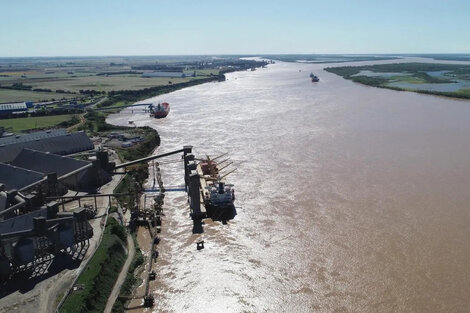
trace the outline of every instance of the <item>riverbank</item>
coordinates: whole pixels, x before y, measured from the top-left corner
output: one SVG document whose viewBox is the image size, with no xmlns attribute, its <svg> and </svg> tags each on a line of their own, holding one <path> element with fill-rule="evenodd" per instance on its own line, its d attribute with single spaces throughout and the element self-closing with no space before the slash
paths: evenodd
<svg viewBox="0 0 470 313">
<path fill-rule="evenodd" d="M 220 82 L 226 80 L 225 74 L 232 72 L 256 68 L 268 65 L 267 61 L 251 61 L 255 63 L 250 63 L 244 66 L 221 70 L 218 75 L 209 75 L 209 77 L 194 79 L 189 81 L 165 85 L 156 86 L 138 90 L 128 90 L 112 91 L 108 93 L 108 99 L 97 105 L 98 108 L 117 107 L 128 105 L 143 100 L 189 87 L 210 82 Z"/>
<path fill-rule="evenodd" d="M 85 270 L 82 272 L 75 285 L 76 290 L 69 295 L 61 307 L 61 312 L 103 312 L 107 301 L 121 268 L 126 258 L 126 253 L 125 251 L 128 247 L 126 240 L 125 228 L 117 222 L 114 218 L 108 218 L 104 232 L 102 241 L 93 257 L 88 264 Z"/>
<path fill-rule="evenodd" d="M 324 70 L 338 75 L 346 79 L 359 83 L 370 86 L 395 90 L 400 91 L 408 91 L 426 94 L 463 99 L 470 99 L 470 66 L 466 65 L 426 63 L 395 63 L 391 64 L 382 64 L 358 66 L 326 67 Z"/>
<path fill-rule="evenodd" d="M 142 191 L 142 186 L 148 176 L 148 170 L 146 164 L 128 170 L 111 193 L 131 193 L 123 199 L 118 198 L 114 205 L 110 202 L 106 212 L 108 224 L 105 229 L 101 244 L 94 249 L 90 249 L 89 253 L 93 253 L 93 257 L 87 265 L 86 269 L 80 274 L 74 287 L 76 290 L 69 294 L 60 308 L 60 312 L 102 312 L 110 297 L 117 297 L 111 293 L 126 258 L 125 250 L 133 253 L 133 247 L 129 247 L 126 238 L 126 219 L 122 210 L 117 208 L 125 208 L 127 215 L 137 202 L 137 199 Z M 88 111 L 78 129 L 87 131 L 90 136 L 97 136 L 106 139 L 110 133 L 118 131 L 139 136 L 140 140 L 136 145 L 130 148 L 112 147 L 121 162 L 131 161 L 151 154 L 160 144 L 160 138 L 157 131 L 149 127 L 134 128 L 112 125 L 105 122 L 106 114 L 94 111 Z M 134 271 L 141 261 L 141 254 L 139 250 L 135 255 L 127 257 L 126 265 L 131 261 L 129 271 Z M 123 286 L 124 290 L 131 288 L 130 284 L 134 283 L 127 273 Z M 109 266 L 103 267 L 103 263 Z"/>
</svg>

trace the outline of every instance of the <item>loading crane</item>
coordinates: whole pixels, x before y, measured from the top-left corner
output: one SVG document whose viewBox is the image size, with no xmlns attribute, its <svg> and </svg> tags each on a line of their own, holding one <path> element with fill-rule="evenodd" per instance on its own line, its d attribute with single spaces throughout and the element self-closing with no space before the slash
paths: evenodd
<svg viewBox="0 0 470 313">
<path fill-rule="evenodd" d="M 185 155 L 192 152 L 192 146 L 185 146 L 181 149 L 169 152 L 163 154 L 155 155 L 150 156 L 135 160 L 128 162 L 122 163 L 114 166 L 114 170 L 127 167 L 130 166 L 140 163 L 147 162 L 156 159 L 168 156 L 183 153 Z"/>
</svg>

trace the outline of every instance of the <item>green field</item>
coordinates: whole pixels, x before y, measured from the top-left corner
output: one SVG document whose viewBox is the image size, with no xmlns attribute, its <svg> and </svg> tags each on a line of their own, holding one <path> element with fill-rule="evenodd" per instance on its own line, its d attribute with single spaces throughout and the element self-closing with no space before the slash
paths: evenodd
<svg viewBox="0 0 470 313">
<path fill-rule="evenodd" d="M 54 93 L 27 93 L 21 90 L 17 93 L 8 96 L 4 91 L 0 91 L 0 102 L 28 100 L 36 101 L 41 100 L 47 100 L 54 96 L 56 90 L 63 90 L 77 93 L 81 90 L 111 91 L 124 90 L 136 90 L 151 87 L 166 85 L 170 82 L 174 84 L 188 81 L 195 78 L 189 77 L 185 78 L 153 77 L 143 78 L 141 73 L 154 71 L 150 69 L 146 70 L 135 70 L 134 67 L 145 65 L 151 66 L 156 64 L 164 66 L 166 64 L 177 66 L 186 73 L 196 72 L 198 78 L 203 78 L 210 75 L 218 75 L 220 71 L 217 66 L 199 68 L 199 61 L 212 59 L 205 57 L 176 57 L 124 57 L 72 58 L 26 58 L 10 63 L 0 64 L 0 85 L 9 86 L 20 83 L 33 89 L 50 89 Z"/>
<path fill-rule="evenodd" d="M 16 133 L 22 132 L 38 128 L 51 128 L 59 125 L 64 122 L 70 121 L 74 115 L 56 115 L 52 116 L 28 117 L 23 118 L 5 119 L 0 119 L 0 127 L 3 127 L 9 131 Z"/>
<path fill-rule="evenodd" d="M 152 56 L 146 57 L 124 56 L 122 57 L 80 57 L 8 58 L 0 59 L 0 98 L 0 102 L 12 102 L 48 100 L 79 97 L 83 99 L 98 95 L 103 97 L 106 93 L 141 90 L 145 93 L 146 89 L 177 85 L 184 87 L 183 83 L 212 79 L 217 80 L 221 73 L 252 68 L 266 65 L 266 62 L 248 60 L 235 56 L 214 57 L 210 56 Z M 176 78 L 168 77 L 142 77 L 143 73 L 155 72 L 153 71 L 175 72 L 189 74 L 197 73 L 195 77 Z"/>
<path fill-rule="evenodd" d="M 58 93 L 52 92 L 37 92 L 25 90 L 20 90 L 4 89 L 0 88 L 0 103 L 7 102 L 20 102 L 31 101 L 35 102 L 44 101 L 49 101 L 52 99 L 58 100 L 63 98 L 68 99 L 76 97 L 80 95 Z"/>
<path fill-rule="evenodd" d="M 126 255 L 123 246 L 126 242 L 126 236 L 124 228 L 116 222 L 113 218 L 109 218 L 104 232 L 102 241 L 93 257 L 77 280 L 77 284 L 81 289 L 73 292 L 68 296 L 60 310 L 60 312 L 68 313 L 103 312 L 106 305 L 107 300 L 126 258 Z"/>
<path fill-rule="evenodd" d="M 45 77 L 46 75 L 34 78 L 22 78 L 15 76 L 8 80 L 4 78 L 0 82 L 5 86 L 10 86 L 16 83 L 21 83 L 24 85 L 31 86 L 33 90 L 39 88 L 52 90 L 53 92 L 39 92 L 23 90 L 0 89 L 0 102 L 27 101 L 36 101 L 67 98 L 80 97 L 79 90 L 94 90 L 103 92 L 122 90 L 136 90 L 158 86 L 181 83 L 196 79 L 205 78 L 211 74 L 216 75 L 220 72 L 216 69 L 205 69 L 195 71 L 198 76 L 194 77 L 179 78 L 161 77 L 154 77 L 144 78 L 139 75 L 131 74 L 123 75 L 92 75 L 72 77 L 63 76 L 55 77 Z M 58 93 L 53 91 L 62 90 L 70 92 L 74 92 L 77 94 Z"/>
<path fill-rule="evenodd" d="M 162 78 L 158 77 L 154 78 L 144 78 L 139 75 L 117 75 L 107 76 L 103 75 L 101 76 L 84 76 L 68 78 L 38 79 L 31 80 L 25 79 L 20 81 L 25 85 L 31 86 L 34 88 L 42 88 L 54 90 L 64 90 L 74 92 L 79 92 L 79 90 L 94 90 L 101 91 L 124 90 L 136 90 L 151 87 L 170 84 L 168 82 L 175 83 L 185 82 L 194 78 Z"/>
</svg>

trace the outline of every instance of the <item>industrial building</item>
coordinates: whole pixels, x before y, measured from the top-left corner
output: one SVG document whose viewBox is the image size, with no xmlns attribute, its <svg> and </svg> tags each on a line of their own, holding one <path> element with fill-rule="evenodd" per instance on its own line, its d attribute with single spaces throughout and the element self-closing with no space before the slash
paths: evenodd
<svg viewBox="0 0 470 313">
<path fill-rule="evenodd" d="M 16 113 L 27 112 L 29 108 L 33 106 L 32 102 L 24 102 L 20 103 L 6 103 L 0 104 L 0 117 L 6 117 Z"/>
<path fill-rule="evenodd" d="M 86 213 L 84 209 L 80 209 L 73 212 L 58 212 L 58 204 L 53 202 L 47 204 L 36 210 L 29 213 L 16 216 L 0 222 L 0 278 L 3 280 L 7 279 L 12 274 L 34 267 L 49 258 L 53 255 L 61 252 L 74 251 L 78 246 L 82 246 L 93 236 L 93 230 L 87 219 Z M 0 194 L 4 194 L 4 191 L 0 191 Z"/>
<path fill-rule="evenodd" d="M 111 175 L 102 168 L 99 159 L 92 162 L 80 160 L 64 156 L 57 155 L 29 149 L 23 149 L 11 163 L 11 165 L 37 173 L 43 173 L 44 177 L 52 174 L 56 175 L 58 181 L 69 189 L 76 191 L 92 191 L 111 180 Z"/>
<path fill-rule="evenodd" d="M 11 136 L 0 137 L 0 145 L 7 145 L 16 143 L 27 142 L 33 141 L 39 139 L 43 139 L 53 137 L 66 135 L 68 133 L 66 129 L 54 129 L 52 130 L 40 131 L 29 133 L 20 134 L 16 134 Z"/>
<path fill-rule="evenodd" d="M 59 212 L 59 203 L 48 200 L 50 196 L 55 197 L 65 194 L 69 188 L 82 188 L 87 189 L 99 187 L 110 179 L 110 175 L 101 168 L 102 160 L 91 162 L 75 160 L 67 157 L 24 149 L 14 161 L 16 165 L 24 166 L 24 168 L 8 164 L 0 164 L 0 280 L 5 280 L 24 270 L 34 269 L 40 264 L 49 260 L 58 253 L 65 253 L 74 256 L 76 252 L 87 245 L 88 241 L 93 235 L 92 228 L 88 221 L 89 213 L 85 208 L 79 208 L 71 212 Z"/>
<path fill-rule="evenodd" d="M 65 129 L 60 129 L 58 130 L 46 131 L 14 136 L 4 137 L 0 138 L 0 162 L 9 163 L 13 161 L 24 148 L 27 148 L 44 152 L 48 152 L 59 155 L 66 155 L 94 149 L 93 143 L 86 134 L 85 132 L 68 133 Z"/>
<path fill-rule="evenodd" d="M 62 129 L 0 138 L 0 281 L 27 269 L 35 269 L 37 265 L 59 253 L 69 253 L 74 256 L 77 250 L 84 246 L 94 233 L 88 221 L 89 213 L 86 209 L 80 208 L 72 212 L 59 212 L 59 204 L 50 200 L 65 195 L 69 190 L 95 193 L 97 189 L 111 180 L 111 171 L 114 164 L 109 162 L 107 152 L 98 150 L 94 161 L 79 160 L 65 155 L 95 148 L 85 132 L 69 133 Z"/>
<path fill-rule="evenodd" d="M 14 166 L 8 164 L 0 163 L 0 181 L 4 184 L 5 190 L 21 190 L 42 181 L 45 177 L 46 174 Z"/>
</svg>

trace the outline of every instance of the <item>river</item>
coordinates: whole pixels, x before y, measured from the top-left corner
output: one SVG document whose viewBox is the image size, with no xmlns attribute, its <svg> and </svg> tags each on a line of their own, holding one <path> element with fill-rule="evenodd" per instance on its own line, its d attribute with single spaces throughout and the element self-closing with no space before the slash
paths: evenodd
<svg viewBox="0 0 470 313">
<path fill-rule="evenodd" d="M 172 110 L 166 119 L 150 119 L 147 114 L 127 111 L 108 117 L 110 123 L 125 125 L 132 119 L 137 126 L 148 125 L 158 130 L 162 140 L 159 154 L 193 144 L 197 156 L 212 155 L 228 152 L 238 170 L 227 178 L 236 188 L 238 216 L 227 225 L 206 221 L 204 235 L 193 235 L 185 193 L 168 191 L 165 200 L 165 213 L 157 272 L 157 286 L 153 291 L 157 302 L 152 312 L 466 312 L 470 307 L 470 144 L 470 102 L 426 95 L 375 88 L 357 84 L 322 70 L 327 64 L 300 64 L 279 62 L 264 69 L 226 74 L 228 81 L 195 86 L 152 99 L 170 102 Z M 183 185 L 183 170 L 181 162 L 162 165 L 163 180 L 167 186 Z M 195 242 L 201 239 L 205 240 L 205 249 L 197 252 Z M 308 76 L 312 71 L 322 80 L 314 85 Z M 169 157 L 169 161 L 176 161 L 178 157 Z"/>
</svg>

